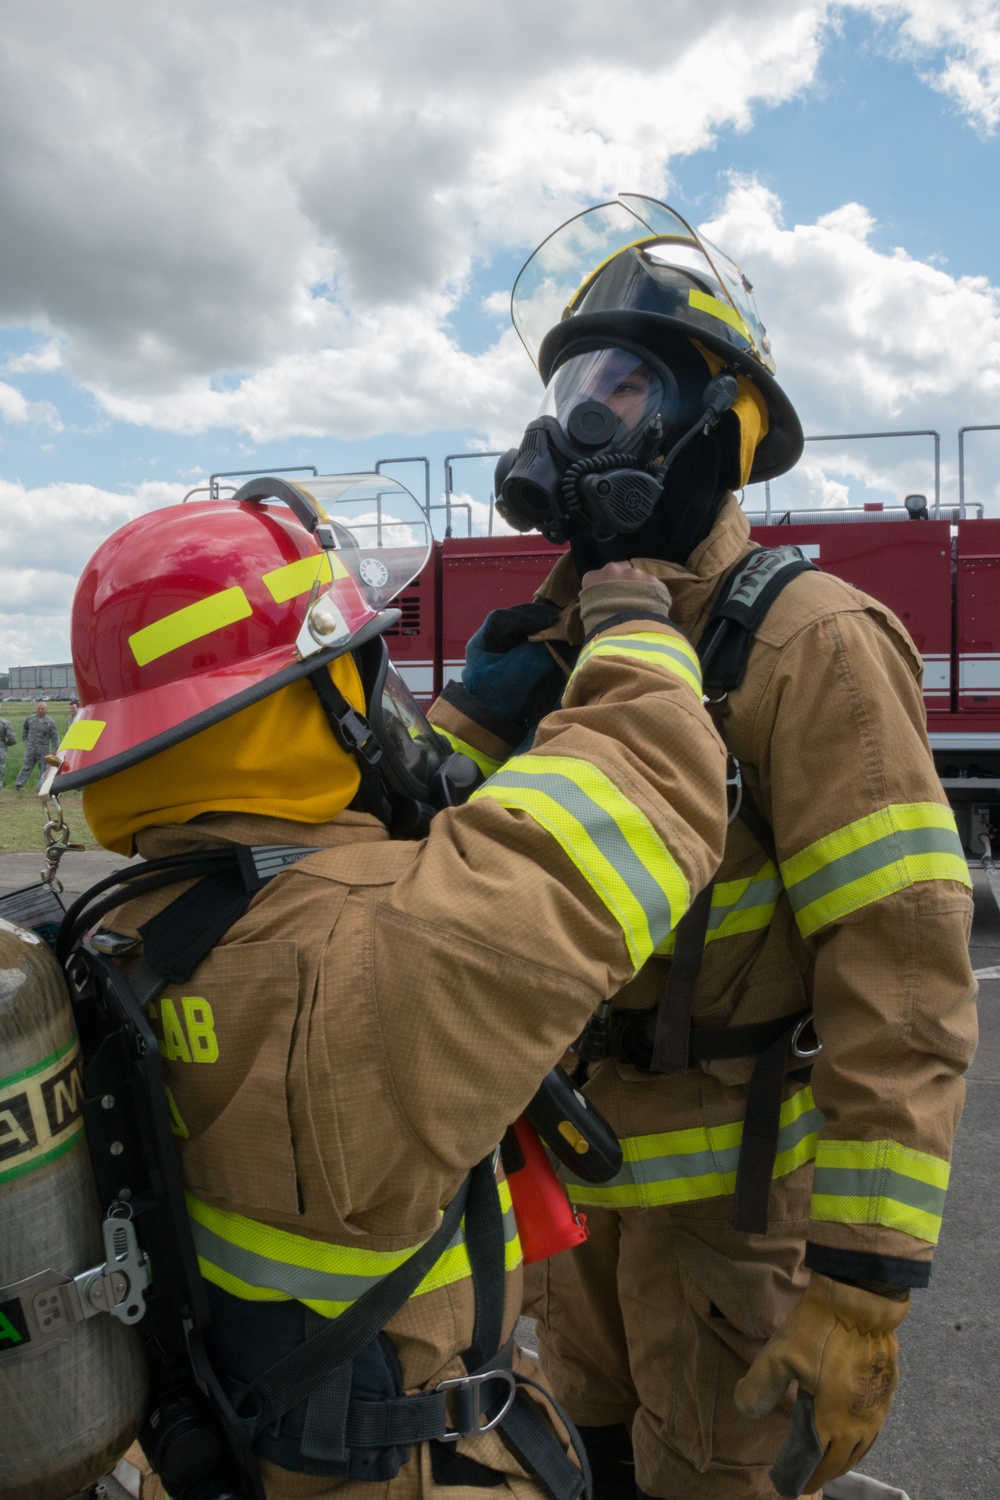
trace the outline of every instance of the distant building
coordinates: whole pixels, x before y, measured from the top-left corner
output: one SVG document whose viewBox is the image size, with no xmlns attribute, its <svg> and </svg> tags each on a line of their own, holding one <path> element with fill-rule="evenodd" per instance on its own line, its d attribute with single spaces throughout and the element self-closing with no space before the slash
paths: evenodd
<svg viewBox="0 0 1000 1500">
<path fill-rule="evenodd" d="M 72 663 L 14 667 L 9 668 L 9 692 L 25 694 L 56 694 L 63 697 L 78 696 Z"/>
</svg>

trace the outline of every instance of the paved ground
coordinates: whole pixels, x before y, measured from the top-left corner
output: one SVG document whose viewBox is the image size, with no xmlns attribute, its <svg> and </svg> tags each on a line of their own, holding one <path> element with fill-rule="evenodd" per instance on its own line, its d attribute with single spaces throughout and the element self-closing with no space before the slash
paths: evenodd
<svg viewBox="0 0 1000 1500">
<path fill-rule="evenodd" d="M 1000 1216 L 997 1209 L 1000 1154 L 1000 916 L 981 872 L 976 873 L 976 912 L 971 949 L 974 969 L 996 971 L 994 977 L 981 977 L 980 1004 L 981 1042 L 969 1076 L 968 1099 L 958 1143 L 944 1229 L 930 1290 L 916 1295 L 914 1308 L 902 1331 L 903 1376 L 894 1411 L 865 1471 L 904 1490 L 912 1500 L 996 1500 L 1000 1493 L 1000 1429 L 994 1415 L 1000 1408 L 1000 1312 L 996 1292 L 1000 1279 Z M 66 855 L 61 872 L 67 891 L 76 893 L 127 862 L 105 852 Z M 36 880 L 41 856 L 22 854 L 0 857 L 0 891 Z"/>
<path fill-rule="evenodd" d="M 1000 1406 L 1000 1309 L 996 1298 L 1000 1275 L 1000 1216 L 997 1211 L 1000 1152 L 1000 915 L 981 874 L 976 873 L 976 912 L 971 949 L 974 969 L 998 968 L 996 977 L 980 979 L 980 1047 L 968 1076 L 968 1098 L 958 1141 L 943 1233 L 929 1290 L 916 1295 L 914 1309 L 901 1330 L 902 1382 L 891 1418 L 865 1470 L 904 1489 L 913 1500 L 996 1500 L 1000 1493 L 1000 1436 L 995 1415 Z"/>
<path fill-rule="evenodd" d="M 68 852 L 60 862 L 59 875 L 66 890 L 71 893 L 81 892 L 101 878 L 123 867 L 129 862 L 121 856 L 102 851 Z M 0 855 L 0 890 L 25 886 L 37 881 L 45 863 L 40 841 L 39 852 Z"/>
</svg>

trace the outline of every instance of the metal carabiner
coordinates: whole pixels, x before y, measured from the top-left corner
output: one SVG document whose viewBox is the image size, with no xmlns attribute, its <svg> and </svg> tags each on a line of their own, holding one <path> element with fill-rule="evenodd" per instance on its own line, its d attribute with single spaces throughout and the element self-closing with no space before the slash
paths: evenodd
<svg viewBox="0 0 1000 1500">
<path fill-rule="evenodd" d="M 740 810 L 743 798 L 743 784 L 740 763 L 731 753 L 728 759 L 732 774 L 727 774 L 726 789 L 727 789 L 728 823 L 732 824 Z"/>
<path fill-rule="evenodd" d="M 823 1051 L 823 1044 L 816 1035 L 816 1045 L 811 1049 L 804 1049 L 799 1047 L 799 1040 L 804 1030 L 813 1025 L 813 1019 L 811 1015 L 802 1019 L 796 1026 L 793 1031 L 789 1049 L 793 1057 L 803 1060 L 808 1060 L 816 1057 Z"/>
</svg>

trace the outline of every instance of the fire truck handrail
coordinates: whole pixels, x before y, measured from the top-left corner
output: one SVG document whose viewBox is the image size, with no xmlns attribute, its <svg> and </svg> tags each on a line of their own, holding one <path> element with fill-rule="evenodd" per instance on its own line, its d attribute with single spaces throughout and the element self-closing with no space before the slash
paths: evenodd
<svg viewBox="0 0 1000 1500">
<path fill-rule="evenodd" d="M 409 456 L 384 458 L 377 460 L 374 467 L 374 472 L 381 473 L 383 465 L 395 464 L 418 463 L 424 465 L 425 481 L 425 501 L 423 506 L 429 529 L 431 525 L 430 514 L 432 508 L 430 501 L 430 460 L 425 456 Z"/>
<path fill-rule="evenodd" d="M 838 507 L 823 509 L 808 509 L 778 513 L 773 511 L 745 512 L 746 518 L 751 526 L 844 523 L 849 521 L 876 522 L 896 522 L 914 519 L 904 507 L 885 507 L 881 509 L 858 507 Z M 964 512 L 973 509 L 982 519 L 984 506 L 981 502 L 971 502 L 964 507 L 950 507 L 939 513 L 935 518 L 955 522 L 964 518 Z"/>
<path fill-rule="evenodd" d="M 218 480 L 223 478 L 242 477 L 256 477 L 264 472 L 259 468 L 237 471 L 220 471 L 209 475 L 209 490 L 211 499 L 218 498 L 219 492 Z M 308 464 L 269 469 L 265 472 L 276 475 L 286 473 L 307 472 L 317 477 L 319 472 L 316 466 Z"/>
<path fill-rule="evenodd" d="M 958 452 L 959 500 L 960 508 L 964 508 L 965 477 L 964 470 L 964 436 L 967 432 L 980 431 L 1000 431 L 1000 424 L 973 424 L 961 427 L 958 431 Z"/>
<path fill-rule="evenodd" d="M 452 464 L 456 461 L 476 458 L 501 457 L 501 450 L 486 450 L 480 451 L 454 453 L 445 455 L 444 460 L 445 484 L 445 495 L 444 508 L 446 512 L 446 537 L 452 537 L 451 520 L 451 508 L 461 508 L 467 510 L 468 520 L 468 535 L 472 535 L 472 511 L 470 503 L 453 501 L 453 481 Z M 494 506 L 495 498 L 491 492 L 489 508 L 488 533 L 492 537 Z"/>
<path fill-rule="evenodd" d="M 876 439 L 921 436 L 931 436 L 934 441 L 934 517 L 940 519 L 940 433 L 933 429 L 915 429 L 878 432 L 859 432 L 836 434 L 809 435 L 805 437 L 804 442 L 841 441 L 863 439 Z M 771 515 L 770 490 L 770 482 L 765 482 L 765 498 L 766 514 Z"/>
</svg>

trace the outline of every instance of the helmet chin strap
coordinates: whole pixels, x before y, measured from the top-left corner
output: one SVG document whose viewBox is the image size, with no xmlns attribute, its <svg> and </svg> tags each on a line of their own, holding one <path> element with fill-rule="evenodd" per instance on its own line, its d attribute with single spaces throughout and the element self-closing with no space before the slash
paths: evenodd
<svg viewBox="0 0 1000 1500">
<path fill-rule="evenodd" d="M 717 432 L 700 437 L 677 456 L 666 478 L 663 494 L 649 519 L 632 534 L 614 536 L 602 541 L 589 537 L 573 538 L 570 543 L 570 551 L 580 576 L 611 561 L 628 561 L 638 556 L 685 564 L 692 552 L 709 534 L 727 485 L 723 477 L 723 445 Z"/>
<path fill-rule="evenodd" d="M 331 679 L 327 663 L 308 673 L 308 681 L 319 699 L 335 737 L 343 750 L 354 757 L 359 767 L 361 781 L 351 805 L 357 810 L 369 813 L 383 821 L 387 821 L 387 805 L 379 769 L 382 753 L 369 723 L 348 701 Z"/>
</svg>

